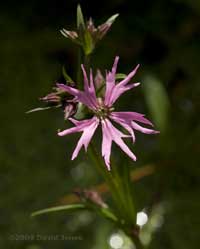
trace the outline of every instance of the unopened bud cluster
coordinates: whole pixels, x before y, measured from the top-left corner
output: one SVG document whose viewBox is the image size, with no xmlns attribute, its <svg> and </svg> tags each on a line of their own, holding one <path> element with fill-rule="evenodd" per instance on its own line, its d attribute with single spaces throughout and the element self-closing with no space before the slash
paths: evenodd
<svg viewBox="0 0 200 249">
<path fill-rule="evenodd" d="M 81 46 L 84 51 L 85 54 L 88 55 L 92 53 L 95 47 L 97 42 L 101 40 L 104 37 L 111 27 L 113 23 L 118 16 L 118 14 L 116 14 L 110 17 L 107 21 L 100 25 L 96 27 L 95 26 L 93 21 L 90 17 L 89 20 L 85 22 L 84 19 L 81 8 L 82 7 L 78 6 L 77 11 L 77 29 L 78 30 L 74 31 L 63 29 L 62 28 L 61 32 L 64 36 L 72 41 L 77 44 Z"/>
</svg>

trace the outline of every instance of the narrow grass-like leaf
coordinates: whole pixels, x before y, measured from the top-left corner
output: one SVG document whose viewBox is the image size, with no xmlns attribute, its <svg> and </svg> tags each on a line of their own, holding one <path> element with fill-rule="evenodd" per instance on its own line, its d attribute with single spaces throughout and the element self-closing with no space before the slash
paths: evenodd
<svg viewBox="0 0 200 249">
<path fill-rule="evenodd" d="M 83 204 L 72 204 L 70 205 L 65 205 L 53 207 L 40 210 L 32 213 L 31 215 L 32 217 L 44 214 L 50 213 L 52 212 L 67 211 L 68 213 L 77 211 L 81 210 L 85 210 L 89 208 L 85 207 L 87 206 Z"/>
<path fill-rule="evenodd" d="M 112 211 L 108 208 L 101 208 L 100 210 L 100 214 L 105 218 L 110 220 L 114 222 L 118 222 L 118 219 Z"/>
<path fill-rule="evenodd" d="M 62 105 L 58 105 L 54 106 L 42 107 L 35 108 L 30 110 L 24 113 L 28 114 L 33 112 L 42 111 L 54 108 L 58 108 Z"/>
</svg>

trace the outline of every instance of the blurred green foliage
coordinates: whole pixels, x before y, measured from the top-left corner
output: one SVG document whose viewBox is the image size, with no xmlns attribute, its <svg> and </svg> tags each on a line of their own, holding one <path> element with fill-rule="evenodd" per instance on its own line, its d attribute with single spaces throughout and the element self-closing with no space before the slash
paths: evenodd
<svg viewBox="0 0 200 249">
<path fill-rule="evenodd" d="M 65 127 L 62 112 L 57 110 L 34 113 L 27 115 L 26 111 L 39 105 L 37 98 L 46 94 L 57 80 L 62 81 L 62 65 L 65 64 L 70 74 L 74 79 L 76 60 L 76 48 L 59 33 L 59 29 L 75 27 L 74 21 L 77 1 L 32 1 L 24 2 L 9 1 L 1 3 L 0 17 L 1 35 L 0 45 L 1 101 L 0 186 L 1 190 L 0 248 L 28 249 L 61 248 L 109 248 L 108 241 L 110 236 L 115 230 L 111 224 L 86 211 L 74 215 L 66 216 L 63 212 L 30 219 L 30 214 L 36 210 L 59 204 L 63 196 L 70 193 L 77 187 L 88 187 L 102 181 L 83 153 L 72 163 L 70 158 L 77 136 L 58 138 L 56 134 L 57 129 Z M 144 86 L 122 96 L 117 105 L 122 110 L 130 110 L 146 113 L 149 118 L 153 119 L 159 129 L 163 130 L 160 136 L 146 136 L 137 133 L 137 142 L 133 148 L 138 158 L 137 164 L 127 160 L 128 166 L 134 168 L 150 163 L 156 166 L 156 172 L 133 185 L 136 193 L 139 211 L 144 208 L 148 210 L 160 203 L 164 206 L 163 223 L 152 236 L 151 248 L 189 249 L 198 248 L 199 243 L 200 205 L 199 197 L 200 155 L 199 139 L 200 135 L 199 117 L 200 109 L 199 59 L 200 49 L 200 2 L 193 0 L 132 1 L 114 0 L 97 2 L 93 1 L 80 1 L 84 12 L 89 17 L 94 17 L 97 24 L 117 12 L 121 14 L 107 36 L 97 49 L 92 62 L 95 68 L 109 69 L 116 54 L 121 57 L 118 73 L 127 73 L 138 63 L 142 64 L 135 80 L 144 82 Z M 82 240 L 37 240 L 36 235 L 82 236 Z M 123 154 L 117 153 L 118 161 L 123 162 Z M 34 235 L 33 240 L 26 236 Z"/>
</svg>

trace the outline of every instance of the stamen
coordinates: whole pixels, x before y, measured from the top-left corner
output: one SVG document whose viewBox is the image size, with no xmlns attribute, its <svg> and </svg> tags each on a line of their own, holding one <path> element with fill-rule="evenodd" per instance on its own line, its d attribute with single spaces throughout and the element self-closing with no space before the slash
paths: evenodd
<svg viewBox="0 0 200 249">
<path fill-rule="evenodd" d="M 94 111 L 94 113 L 97 117 L 101 119 L 101 120 L 107 118 L 109 115 L 114 109 L 113 107 L 108 107 L 104 105 L 104 100 L 103 102 L 102 98 L 98 98 L 98 106 L 97 110 Z"/>
</svg>

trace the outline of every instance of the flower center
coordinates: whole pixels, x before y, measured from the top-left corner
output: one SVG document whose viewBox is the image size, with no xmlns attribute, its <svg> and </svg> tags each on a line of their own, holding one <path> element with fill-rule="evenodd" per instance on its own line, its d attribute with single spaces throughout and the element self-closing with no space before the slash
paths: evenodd
<svg viewBox="0 0 200 249">
<path fill-rule="evenodd" d="M 94 111 L 95 114 L 98 118 L 103 119 L 107 118 L 109 115 L 114 109 L 113 107 L 109 107 L 105 106 L 103 101 L 102 98 L 98 98 L 98 102 L 99 106 L 98 104 L 98 109 Z"/>
</svg>

